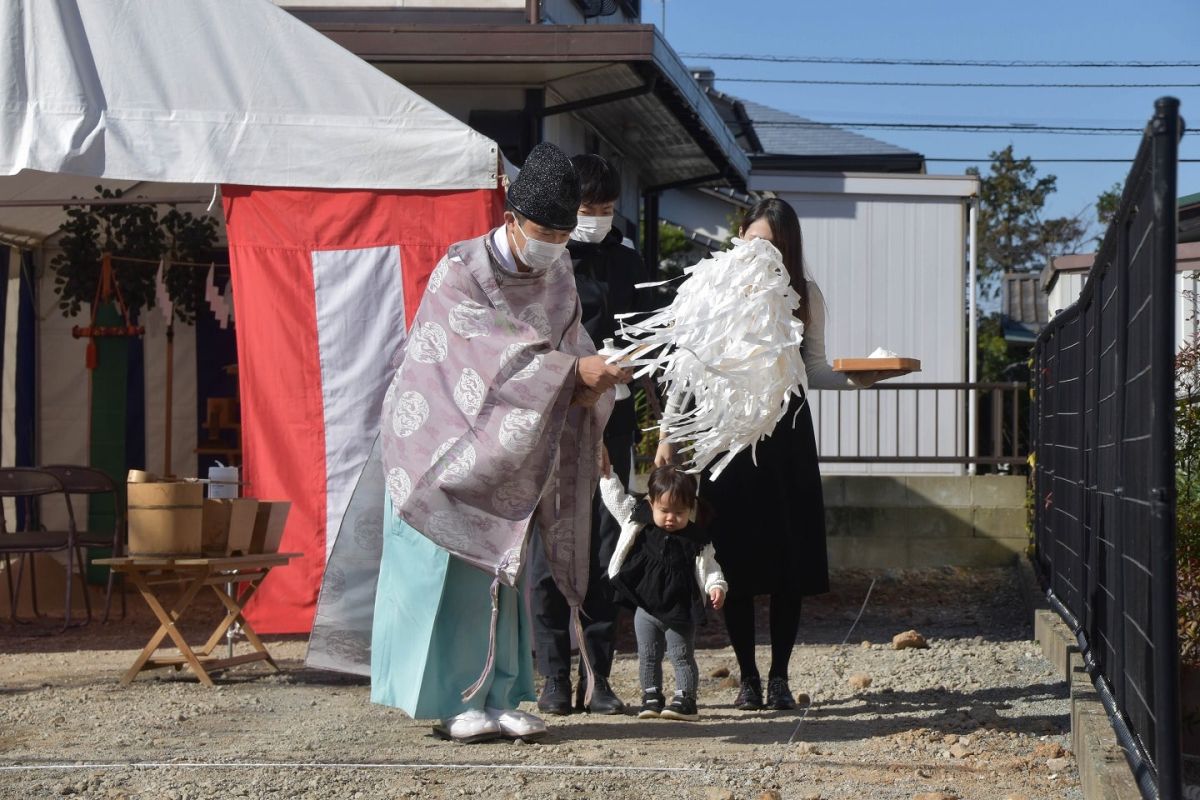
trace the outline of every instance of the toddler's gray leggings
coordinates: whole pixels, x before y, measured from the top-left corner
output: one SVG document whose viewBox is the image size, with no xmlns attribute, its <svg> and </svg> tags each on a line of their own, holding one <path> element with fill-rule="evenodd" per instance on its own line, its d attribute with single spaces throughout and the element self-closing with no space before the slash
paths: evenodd
<svg viewBox="0 0 1200 800">
<path fill-rule="evenodd" d="M 675 625 L 669 626 L 641 608 L 635 611 L 634 624 L 639 656 L 639 676 L 643 691 L 654 688 L 669 697 L 663 686 L 662 664 L 664 651 L 674 667 L 676 692 L 686 692 L 695 699 L 698 685 L 698 667 L 695 659 L 694 648 L 695 625 Z"/>
</svg>

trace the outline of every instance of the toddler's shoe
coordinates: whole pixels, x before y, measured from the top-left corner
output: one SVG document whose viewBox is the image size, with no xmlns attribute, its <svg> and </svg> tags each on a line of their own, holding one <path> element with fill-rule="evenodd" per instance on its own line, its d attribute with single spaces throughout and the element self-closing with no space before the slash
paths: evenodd
<svg viewBox="0 0 1200 800">
<path fill-rule="evenodd" d="M 500 735 L 509 739 L 522 739 L 528 741 L 536 740 L 545 736 L 547 732 L 546 725 L 542 719 L 532 714 L 513 709 L 506 710 L 487 708 L 486 713 L 498 726 Z"/>
<path fill-rule="evenodd" d="M 665 697 L 659 692 L 644 692 L 643 696 L 641 709 L 638 715 L 638 719 L 652 719 L 660 717 L 663 711 L 665 703 Z"/>
<path fill-rule="evenodd" d="M 498 723 L 482 710 L 476 709 L 471 709 L 453 717 L 442 720 L 432 728 L 434 733 L 442 738 L 462 743 L 474 743 L 497 738 L 501 735 L 501 729 Z"/>
<path fill-rule="evenodd" d="M 695 698 L 688 694 L 675 694 L 671 701 L 661 713 L 661 718 L 685 721 L 694 721 L 698 719 L 698 712 Z"/>
</svg>

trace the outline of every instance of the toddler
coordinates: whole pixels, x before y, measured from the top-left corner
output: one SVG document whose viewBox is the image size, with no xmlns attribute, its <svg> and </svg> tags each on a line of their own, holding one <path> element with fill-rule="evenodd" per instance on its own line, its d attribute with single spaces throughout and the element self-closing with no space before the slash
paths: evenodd
<svg viewBox="0 0 1200 800">
<path fill-rule="evenodd" d="M 621 534 L 607 571 L 618 597 L 636 607 L 634 622 L 639 654 L 639 677 L 644 694 L 639 718 L 658 718 L 692 721 L 698 719 L 697 704 L 698 670 L 694 653 L 695 626 L 704 619 L 706 599 L 718 610 L 724 603 L 727 586 L 709 538 L 701 526 L 692 521 L 697 495 L 697 480 L 673 464 L 656 468 L 649 478 L 647 498 L 640 501 L 625 494 L 620 481 L 610 475 L 601 479 L 601 497 L 613 516 L 621 525 Z M 675 670 L 675 694 L 668 705 L 664 701 L 662 667 L 664 650 Z"/>
</svg>

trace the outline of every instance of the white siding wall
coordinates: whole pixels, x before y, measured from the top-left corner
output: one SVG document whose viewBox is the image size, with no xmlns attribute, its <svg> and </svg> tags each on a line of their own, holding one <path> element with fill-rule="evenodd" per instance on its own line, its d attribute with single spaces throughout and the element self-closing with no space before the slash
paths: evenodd
<svg viewBox="0 0 1200 800">
<path fill-rule="evenodd" d="M 964 306 L 965 214 L 962 200 L 954 197 L 928 197 L 800 193 L 782 193 L 796 209 L 802 224 L 807 269 L 824 293 L 828 307 L 826 337 L 829 359 L 866 356 L 878 346 L 922 360 L 923 371 L 896 382 L 963 382 L 966 376 L 965 351 L 966 326 Z M 894 455 L 898 432 L 900 454 L 911 454 L 915 445 L 921 455 L 965 455 L 965 402 L 960 394 L 956 404 L 953 393 L 922 392 L 919 405 L 911 392 L 814 392 L 813 409 L 821 451 L 825 455 L 860 453 Z M 958 465 L 853 464 L 825 464 L 824 473 L 961 473 Z"/>
<path fill-rule="evenodd" d="M 1200 284 L 1197 272 L 1179 272 L 1176 277 L 1176 341 L 1178 346 L 1185 344 L 1200 330 L 1200 322 L 1197 318 Z M 1087 276 L 1087 272 L 1059 272 L 1048 294 L 1048 308 L 1051 316 L 1073 303 L 1082 292 Z"/>
</svg>

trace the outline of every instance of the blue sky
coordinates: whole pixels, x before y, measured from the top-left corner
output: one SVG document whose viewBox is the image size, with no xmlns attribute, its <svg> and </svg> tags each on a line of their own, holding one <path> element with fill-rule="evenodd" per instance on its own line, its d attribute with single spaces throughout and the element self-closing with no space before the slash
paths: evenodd
<svg viewBox="0 0 1200 800">
<path fill-rule="evenodd" d="M 666 39 L 690 66 L 709 66 L 717 72 L 719 90 L 821 121 L 886 121 L 956 123 L 1026 123 L 1141 128 L 1152 113 L 1154 98 L 1170 94 L 1182 100 L 1181 112 L 1196 130 L 1182 141 L 1179 157 L 1200 159 L 1200 88 L 1066 89 L 839 87 L 737 83 L 720 78 L 756 78 L 1073 83 L 1200 83 L 1200 68 L 1141 69 L 993 68 L 785 64 L 721 61 L 685 56 L 692 53 L 995 60 L 1084 61 L 1200 61 L 1200 3 L 1195 0 L 1149 0 L 1142 4 L 1104 0 L 1017 0 L 1004 3 L 854 0 L 814 3 L 803 0 L 666 0 Z M 977 158 L 986 171 L 988 154 L 1012 143 L 1018 156 L 1132 158 L 1140 142 L 1137 135 L 1080 136 L 998 132 L 968 133 L 860 130 L 864 134 L 936 157 Z M 1075 216 L 1092 204 L 1099 193 L 1127 176 L 1129 164 L 1058 164 L 1037 164 L 1038 173 L 1058 176 L 1058 191 L 1048 204 L 1048 216 Z M 1180 164 L 1179 195 L 1200 192 L 1200 164 Z M 642 21 L 663 27 L 663 0 L 642 0 Z M 930 163 L 930 173 L 962 174 L 968 163 Z"/>
</svg>

